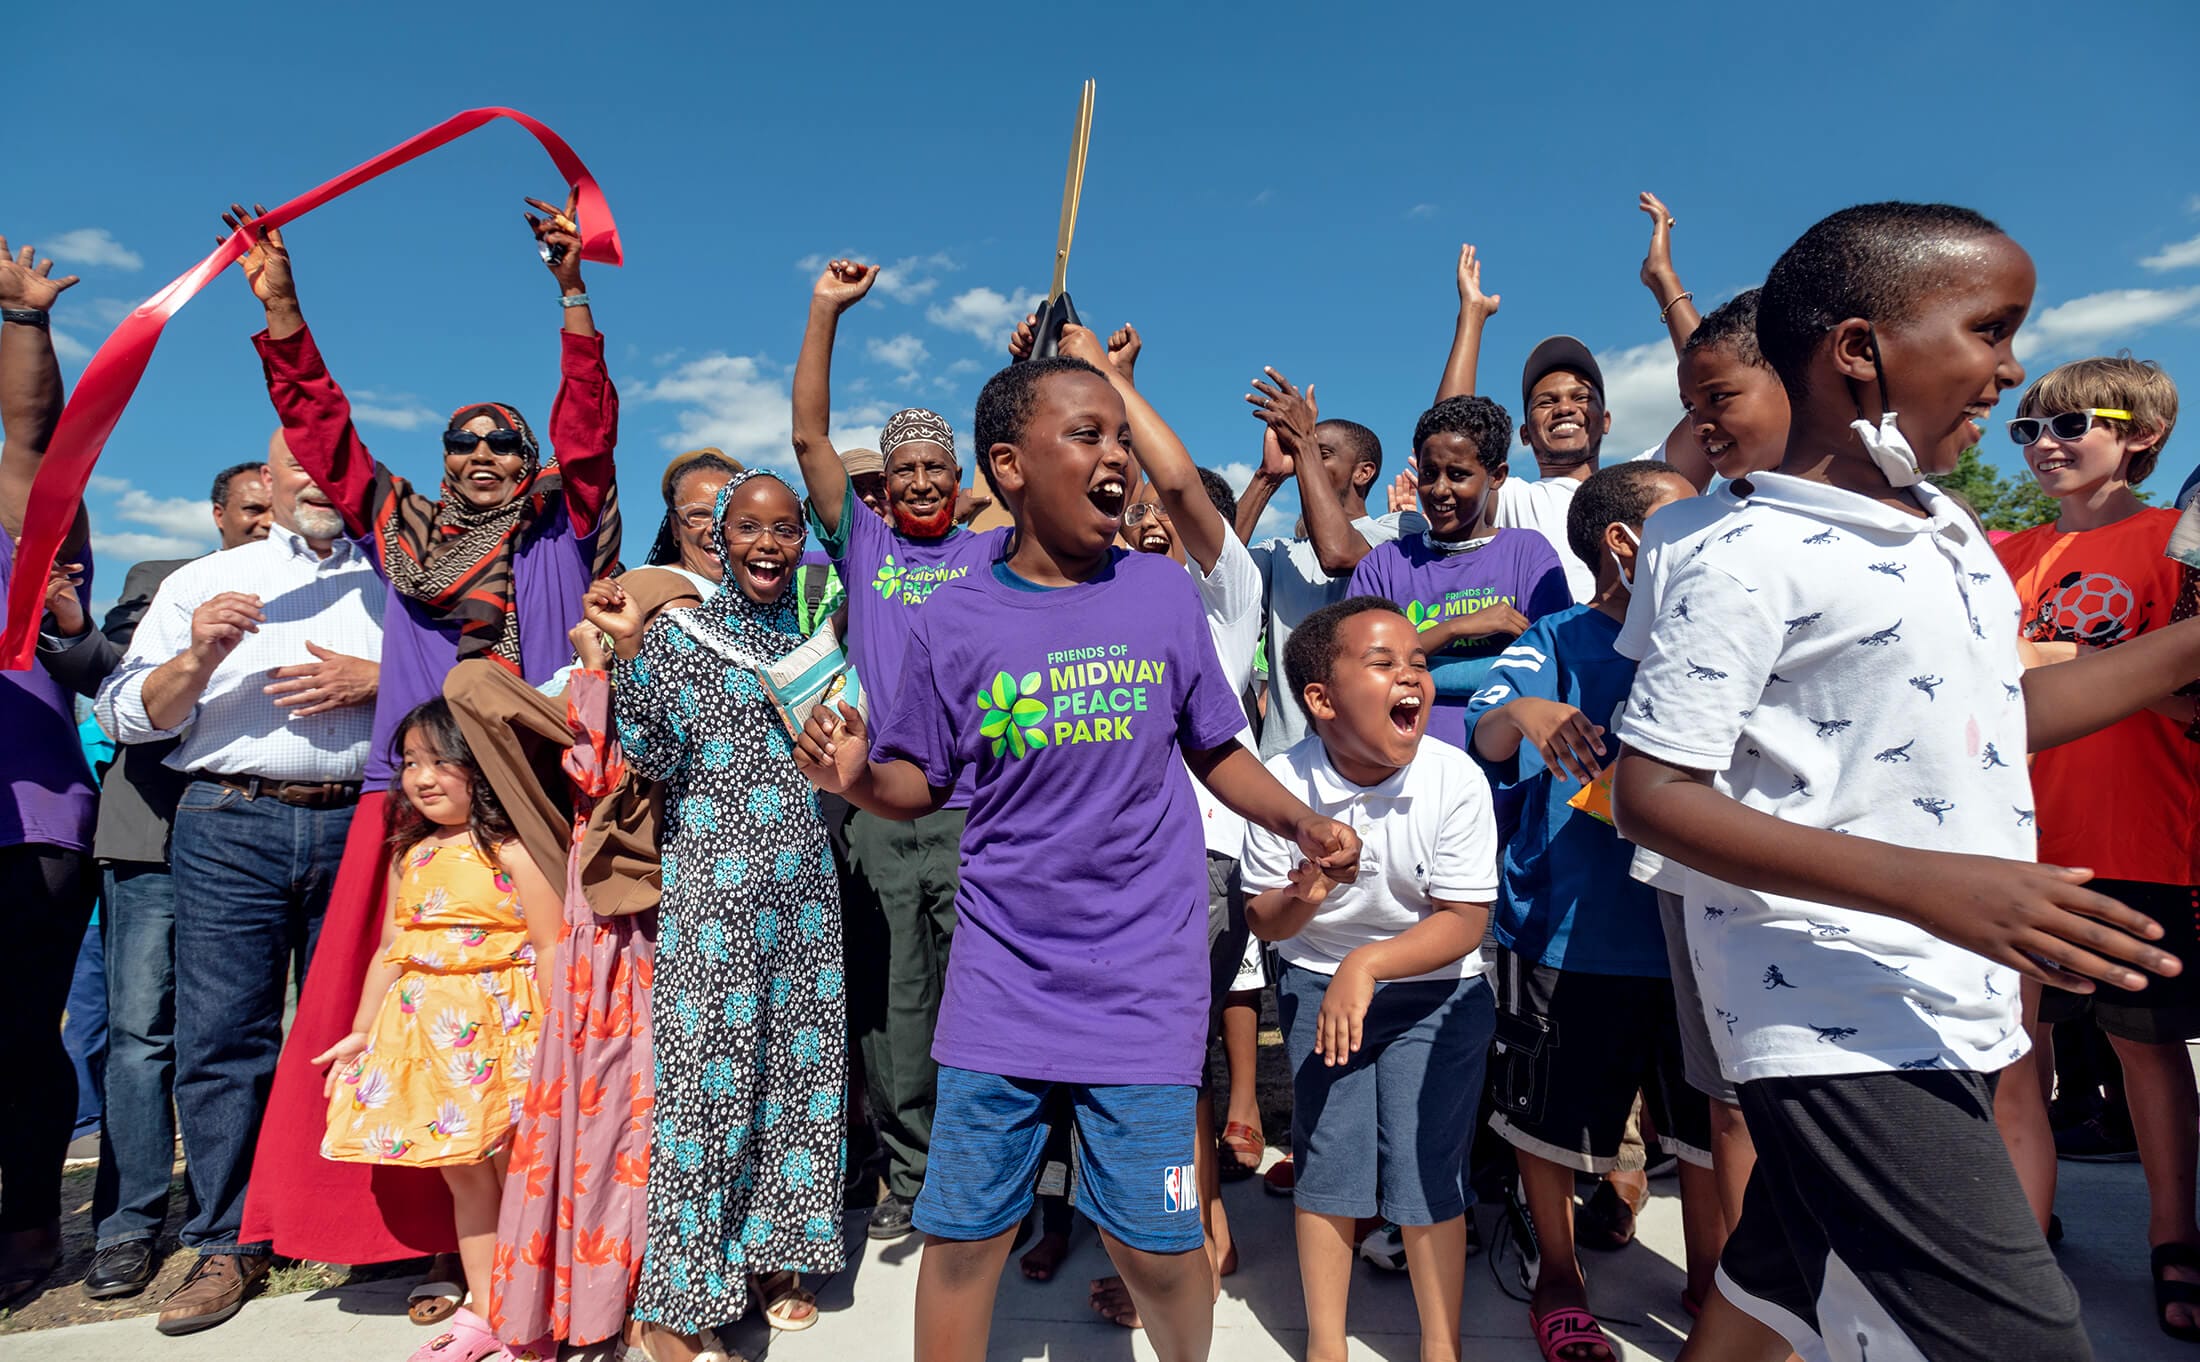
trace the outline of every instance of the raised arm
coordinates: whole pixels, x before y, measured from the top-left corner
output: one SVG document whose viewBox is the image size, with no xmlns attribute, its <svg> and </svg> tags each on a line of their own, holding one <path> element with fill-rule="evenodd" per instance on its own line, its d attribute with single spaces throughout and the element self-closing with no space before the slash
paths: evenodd
<svg viewBox="0 0 2200 1362">
<path fill-rule="evenodd" d="M 376 465 L 353 424 L 348 400 L 329 373 L 303 318 L 286 243 L 280 228 L 258 228 L 255 216 L 266 211 L 257 204 L 251 213 L 235 203 L 222 219 L 227 227 L 253 226 L 257 240 L 238 262 L 264 312 L 266 328 L 253 340 L 263 362 L 270 399 L 279 415 L 285 445 L 345 518 L 347 533 L 356 537 L 369 533 Z"/>
<path fill-rule="evenodd" d="M 1454 338 L 1437 394 L 1436 401 L 1456 396 L 1471 396 L 1475 392 L 1480 345 L 1486 321 L 1500 309 L 1500 295 L 1483 293 L 1480 284 L 1481 265 L 1473 245 L 1462 244 L 1457 267 L 1457 281 L 1460 303 Z"/>
<path fill-rule="evenodd" d="M 1058 346 L 1059 353 L 1091 363 L 1105 375 L 1124 402 L 1131 428 L 1133 453 L 1156 492 L 1187 553 L 1205 575 L 1213 572 L 1224 547 L 1224 538 L 1233 532 L 1205 492 L 1194 461 L 1170 426 L 1134 386 L 1131 371 L 1142 344 L 1135 330 L 1125 326 L 1106 347 L 1092 331 L 1078 324 L 1064 327 Z"/>
<path fill-rule="evenodd" d="M 34 248 L 27 245 L 11 257 L 5 237 L 0 237 L 0 307 L 13 315 L 0 324 L 0 424 L 5 424 L 4 448 L 0 448 L 0 525 L 12 540 L 20 538 L 29 495 L 63 408 L 63 385 L 46 317 L 61 292 L 78 282 L 77 276 L 51 277 L 52 260 L 36 260 Z M 73 533 L 63 547 L 64 560 L 82 543 L 81 534 Z"/>
<path fill-rule="evenodd" d="M 1316 434 L 1319 421 L 1312 384 L 1303 393 L 1274 367 L 1264 367 L 1265 380 L 1254 380 L 1255 392 L 1246 396 L 1296 469 L 1303 522 L 1322 570 L 1333 578 L 1349 575 L 1372 546 L 1353 525 L 1336 488 Z M 1349 461 L 1351 455 L 1341 450 L 1335 457 Z"/>
<path fill-rule="evenodd" d="M 577 533 L 584 537 L 596 533 L 614 484 L 614 454 L 618 431 L 619 401 L 603 359 L 603 339 L 596 330 L 582 277 L 577 191 L 572 192 L 563 211 L 535 198 L 524 200 L 545 216 L 524 215 L 561 294 L 561 386 L 551 412 L 549 439 L 560 469 L 568 515 Z"/>
<path fill-rule="evenodd" d="M 1650 243 L 1638 276 L 1657 302 L 1661 318 L 1677 356 L 1700 322 L 1700 316 L 1692 301 L 1692 295 L 1684 289 L 1672 261 L 1670 245 L 1671 232 L 1676 220 L 1659 198 L 1648 190 L 1639 194 L 1638 209 L 1651 217 L 1652 231 Z"/>
<path fill-rule="evenodd" d="M 837 533 L 845 513 L 849 481 L 845 468 L 830 441 L 830 369 L 840 315 L 864 297 L 876 281 L 880 268 L 843 259 L 830 262 L 814 285 L 805 332 L 792 381 L 792 442 L 811 506 L 820 524 Z"/>
</svg>

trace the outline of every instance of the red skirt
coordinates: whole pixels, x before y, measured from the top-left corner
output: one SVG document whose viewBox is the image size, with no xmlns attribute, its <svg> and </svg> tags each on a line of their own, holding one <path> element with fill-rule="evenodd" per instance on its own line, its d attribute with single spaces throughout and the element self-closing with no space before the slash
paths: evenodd
<svg viewBox="0 0 2200 1362">
<path fill-rule="evenodd" d="M 388 792 L 364 793 L 357 808 L 294 1021 L 282 1051 L 259 1137 L 244 1210 L 243 1242 L 271 1242 L 277 1255 L 340 1265 L 374 1263 L 456 1250 L 453 1216 L 444 1180 L 435 1170 L 333 1162 L 319 1155 L 326 1126 L 325 1072 L 310 1063 L 353 1029 L 363 979 L 381 944 L 388 859 L 384 847 Z"/>
</svg>

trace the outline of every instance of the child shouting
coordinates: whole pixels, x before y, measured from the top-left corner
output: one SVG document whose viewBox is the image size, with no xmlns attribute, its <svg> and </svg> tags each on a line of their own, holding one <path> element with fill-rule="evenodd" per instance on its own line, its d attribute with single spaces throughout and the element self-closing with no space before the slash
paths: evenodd
<svg viewBox="0 0 2200 1362">
<path fill-rule="evenodd" d="M 1660 1138 L 1683 1161 L 1682 1191 L 1689 1235 L 1687 1304 L 1695 1309 L 1708 1295 L 1723 1229 L 1710 1173 L 1709 1100 L 1686 1085 L 1681 1026 L 1655 891 L 1629 878 L 1633 850 L 1609 824 L 1609 769 L 1617 747 L 1604 739 L 1626 701 L 1636 667 L 1613 647 L 1627 608 L 1642 523 L 1660 507 L 1694 495 L 1686 476 L 1658 461 L 1637 461 L 1602 470 L 1585 481 L 1568 509 L 1571 547 L 1597 574 L 1594 598 L 1536 621 L 1495 663 L 1466 714 L 1472 749 L 1500 787 L 1521 790 L 1526 805 L 1505 849 L 1495 925 L 1498 1014 L 1491 1125 L 1514 1150 L 1541 1254 L 1530 1319 L 1545 1356 L 1590 1361 L 1615 1356 L 1588 1308 L 1573 1232 L 1572 1194 L 1576 1173 L 1606 1174 L 1616 1168 L 1631 1106 L 1640 1091 Z"/>
<path fill-rule="evenodd" d="M 1339 884 L 1269 829 L 1249 829 L 1244 860 L 1248 921 L 1259 938 L 1280 943 L 1279 1011 L 1292 1068 L 1296 1230 L 1309 1333 L 1307 1357 L 1315 1362 L 1340 1362 L 1347 1356 L 1346 1315 L 1356 1219 L 1378 1215 L 1400 1227 L 1420 1318 L 1423 1362 L 1458 1358 L 1469 1197 L 1464 1168 L 1492 1029 L 1493 1006 L 1478 951 L 1496 888 L 1496 838 L 1488 784 L 1469 757 L 1451 744 L 1422 742 L 1436 700 L 1422 635 L 1392 601 L 1360 595 L 1315 611 L 1293 632 L 1284 660 L 1292 700 L 1308 717 L 1314 734 L 1267 764 L 1286 790 L 1354 827 L 1368 856 L 1366 874 Z"/>
<path fill-rule="evenodd" d="M 388 839 L 391 854 L 381 947 L 362 984 L 360 1009 L 352 1031 L 311 1062 L 331 1066 L 323 1090 L 330 1103 L 322 1157 L 341 1162 L 440 1168 L 450 1192 L 457 1240 L 472 1308 L 456 1311 L 446 1332 L 421 1350 L 445 1362 L 477 1362 L 503 1350 L 486 1319 L 505 1167 L 540 1033 L 542 1009 L 536 971 L 552 968 L 561 896 L 516 838 L 443 698 L 412 709 L 397 726 L 393 755 L 405 800 L 393 806 Z"/>
<path fill-rule="evenodd" d="M 1206 622 L 1186 573 L 1164 558 L 1115 548 L 1134 473 L 1131 414 L 1159 426 L 1145 400 L 1076 358 L 1019 362 L 989 379 L 975 407 L 980 470 L 1015 522 L 1002 556 L 937 589 L 914 625 L 899 699 L 875 738 L 854 709 L 814 711 L 796 758 L 815 783 L 884 818 L 911 820 L 941 806 L 966 771 L 972 788 L 957 906 L 960 922 L 933 1052 L 941 1068 L 930 1165 L 914 1218 L 927 1237 L 916 1296 L 916 1357 L 924 1362 L 983 1357 L 1000 1270 L 1032 1200 L 1050 1093 L 1066 1090 L 1080 1150 L 1074 1201 L 1099 1227 L 1157 1353 L 1166 1362 L 1205 1358 L 1212 1333 L 1214 1277 L 1203 1247 L 1195 1172 L 1194 1104 L 1205 1048 L 1208 873 L 1188 767 L 1227 807 L 1297 845 L 1328 875 L 1357 876 L 1358 837 L 1288 794 L 1236 738 L 1246 724 L 1238 698 L 1222 680 Z"/>
<path fill-rule="evenodd" d="M 1422 414 L 1413 433 L 1413 454 L 1426 530 L 1372 548 L 1353 571 L 1350 593 L 1402 602 L 1408 619 L 1420 631 L 1434 680 L 1436 703 L 1426 723 L 1428 734 L 1464 751 L 1466 742 L 1465 711 L 1496 656 L 1535 619 L 1573 604 L 1573 595 L 1556 555 L 1541 535 L 1529 530 L 1496 528 L 1492 518 L 1499 489 L 1505 484 L 1512 424 L 1503 407 L 1484 397 L 1447 398 Z"/>
<path fill-rule="evenodd" d="M 2146 917 L 2082 886 L 2091 872 L 2035 864 L 2031 789 L 2022 754 L 2097 730 L 2200 674 L 2200 625 L 2182 624 L 2094 657 L 2025 674 L 2018 664 L 2016 598 L 1978 523 L 1923 476 L 1951 471 L 2001 393 L 2024 377 L 2012 344 L 2031 303 L 2035 275 L 2028 255 L 1986 218 L 1957 207 L 1891 203 L 1844 209 L 1812 227 L 1772 268 L 1759 298 L 1758 340 L 1791 398 L 1790 433 L 1782 468 L 1735 484 L 1741 505 L 1670 578 L 1622 723 L 1614 805 L 1622 835 L 1686 867 L 1687 936 L 1725 1074 L 1735 1082 L 1759 1156 L 1744 1209 L 1686 1358 L 1777 1356 L 1778 1335 L 1810 1357 L 2089 1358 L 2076 1297 L 2029 1212 L 1992 1119 L 1991 1075 L 2026 1051 L 2016 1009 L 2018 973 L 2086 988 L 2095 977 L 2128 989 L 2179 970 Z"/>
</svg>

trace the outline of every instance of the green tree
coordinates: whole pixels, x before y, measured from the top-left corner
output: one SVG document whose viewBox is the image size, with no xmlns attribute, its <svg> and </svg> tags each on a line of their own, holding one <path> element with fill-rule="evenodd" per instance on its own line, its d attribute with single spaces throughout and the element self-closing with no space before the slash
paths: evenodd
<svg viewBox="0 0 2200 1362">
<path fill-rule="evenodd" d="M 1943 490 L 1960 497 L 1972 507 L 1989 530 L 2020 531 L 2055 519 L 2059 513 L 2059 503 L 2042 492 L 2031 476 L 2010 477 L 1983 460 L 1975 446 L 1964 451 L 1954 472 L 1932 480 Z"/>
</svg>

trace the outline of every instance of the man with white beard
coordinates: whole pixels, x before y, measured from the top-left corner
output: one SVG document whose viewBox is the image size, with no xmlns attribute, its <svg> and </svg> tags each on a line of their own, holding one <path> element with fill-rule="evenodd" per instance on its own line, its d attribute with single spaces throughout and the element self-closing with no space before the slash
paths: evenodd
<svg viewBox="0 0 2200 1362">
<path fill-rule="evenodd" d="M 179 1236 L 199 1257 L 185 1283 L 163 1304 L 161 1333 L 193 1332 L 230 1318 L 269 1269 L 267 1246 L 239 1244 L 246 1189 L 265 1098 L 280 1050 L 285 987 L 294 955 L 311 953 L 359 796 L 371 735 L 385 592 L 363 545 L 346 537 L 343 517 L 276 435 L 267 466 L 274 523 L 267 537 L 179 567 L 158 590 L 121 666 L 99 689 L 97 715 L 119 744 L 179 739 L 166 764 L 190 776 L 173 823 L 171 854 L 175 896 L 175 1099 L 195 1212 Z"/>
</svg>

